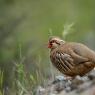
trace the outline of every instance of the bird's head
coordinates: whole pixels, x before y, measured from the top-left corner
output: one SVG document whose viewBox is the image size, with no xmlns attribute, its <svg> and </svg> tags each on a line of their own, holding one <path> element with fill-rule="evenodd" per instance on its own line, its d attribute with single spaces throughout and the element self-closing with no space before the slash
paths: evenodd
<svg viewBox="0 0 95 95">
<path fill-rule="evenodd" d="M 53 37 L 55 36 L 49 38 L 48 48 L 52 49 L 56 48 L 62 44 L 64 44 L 66 42 L 58 37 Z"/>
</svg>

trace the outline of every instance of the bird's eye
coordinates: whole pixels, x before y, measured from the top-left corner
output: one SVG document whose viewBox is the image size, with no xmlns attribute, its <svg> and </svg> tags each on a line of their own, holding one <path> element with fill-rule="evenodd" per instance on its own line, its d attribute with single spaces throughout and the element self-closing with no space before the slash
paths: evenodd
<svg viewBox="0 0 95 95">
<path fill-rule="evenodd" d="M 53 42 L 50 42 L 51 45 Z"/>
<path fill-rule="evenodd" d="M 54 43 L 56 41 L 53 40 L 49 43 Z"/>
<path fill-rule="evenodd" d="M 52 43 L 50 40 L 49 44 L 51 45 Z"/>
</svg>

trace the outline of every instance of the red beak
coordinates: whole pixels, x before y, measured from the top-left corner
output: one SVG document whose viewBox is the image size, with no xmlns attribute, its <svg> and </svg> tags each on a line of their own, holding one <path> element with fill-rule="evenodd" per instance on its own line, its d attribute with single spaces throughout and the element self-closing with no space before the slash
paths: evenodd
<svg viewBox="0 0 95 95">
<path fill-rule="evenodd" d="M 50 44 L 48 44 L 48 48 L 51 48 L 53 46 Z"/>
</svg>

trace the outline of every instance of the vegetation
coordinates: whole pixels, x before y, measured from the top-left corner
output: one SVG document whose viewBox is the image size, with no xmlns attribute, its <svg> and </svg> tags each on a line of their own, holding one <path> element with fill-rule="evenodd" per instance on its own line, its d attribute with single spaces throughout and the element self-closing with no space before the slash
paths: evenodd
<svg viewBox="0 0 95 95">
<path fill-rule="evenodd" d="M 49 59 L 49 53 L 47 47 L 48 37 L 51 35 L 55 35 L 59 36 L 68 41 L 72 41 L 81 42 L 86 44 L 93 49 L 95 49 L 95 43 L 94 45 L 95 35 L 95 25 L 94 27 L 95 19 L 95 1 L 93 0 L 88 0 L 90 1 L 84 0 L 34 0 L 0 0 L 0 95 L 16 95 L 23 95 L 27 93 L 35 95 L 34 94 L 36 87 L 41 84 L 41 85 L 45 86 L 47 80 L 54 78 L 55 73 L 54 73 L 51 65 Z"/>
</svg>

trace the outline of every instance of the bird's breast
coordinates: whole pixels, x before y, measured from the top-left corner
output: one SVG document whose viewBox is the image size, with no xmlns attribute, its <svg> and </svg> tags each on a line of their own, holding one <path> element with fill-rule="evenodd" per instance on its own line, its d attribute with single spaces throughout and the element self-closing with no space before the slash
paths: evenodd
<svg viewBox="0 0 95 95">
<path fill-rule="evenodd" d="M 72 67 L 70 63 L 68 64 L 67 65 L 64 61 L 66 60 L 61 60 L 61 56 L 59 54 L 59 59 L 57 53 L 58 52 L 52 52 L 52 54 L 50 56 L 51 61 L 54 66 L 62 73 L 66 75 L 73 76 L 75 76 L 75 71 L 74 70 L 75 66 L 73 65 Z"/>
</svg>

